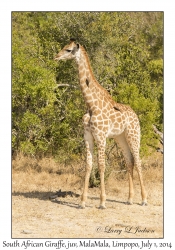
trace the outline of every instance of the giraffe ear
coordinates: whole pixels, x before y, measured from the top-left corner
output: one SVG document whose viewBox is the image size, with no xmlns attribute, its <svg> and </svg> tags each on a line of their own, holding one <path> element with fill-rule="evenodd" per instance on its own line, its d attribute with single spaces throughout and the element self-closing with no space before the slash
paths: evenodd
<svg viewBox="0 0 175 250">
<path fill-rule="evenodd" d="M 79 44 L 75 44 L 77 45 L 73 48 L 72 52 L 73 56 L 79 49 Z"/>
</svg>

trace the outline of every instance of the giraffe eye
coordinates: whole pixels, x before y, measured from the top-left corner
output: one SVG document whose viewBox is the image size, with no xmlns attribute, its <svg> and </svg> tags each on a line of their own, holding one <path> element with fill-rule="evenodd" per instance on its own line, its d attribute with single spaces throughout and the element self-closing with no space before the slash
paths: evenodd
<svg viewBox="0 0 175 250">
<path fill-rule="evenodd" d="M 73 51 L 68 49 L 65 51 L 69 52 Z"/>
</svg>

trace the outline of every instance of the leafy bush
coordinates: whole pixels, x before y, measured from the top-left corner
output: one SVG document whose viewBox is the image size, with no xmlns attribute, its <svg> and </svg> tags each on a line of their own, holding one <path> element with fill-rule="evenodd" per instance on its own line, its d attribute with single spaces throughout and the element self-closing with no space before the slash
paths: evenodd
<svg viewBox="0 0 175 250">
<path fill-rule="evenodd" d="M 12 144 L 14 152 L 21 151 L 26 154 L 45 155 L 51 155 L 62 158 L 74 159 L 80 155 L 84 154 L 83 138 L 82 117 L 86 109 L 78 84 L 78 77 L 76 64 L 72 61 L 55 63 L 53 59 L 55 54 L 68 42 L 70 37 L 75 37 L 87 50 L 95 76 L 102 86 L 108 89 L 116 101 L 131 105 L 139 117 L 141 125 L 141 148 L 142 154 L 146 154 L 148 146 L 155 146 L 157 142 L 152 129 L 154 123 L 161 131 L 163 127 L 163 62 L 162 58 L 163 52 L 163 12 L 158 12 L 12 12 L 12 58 L 13 62 L 12 75 L 12 118 L 13 122 L 12 133 Z"/>
</svg>

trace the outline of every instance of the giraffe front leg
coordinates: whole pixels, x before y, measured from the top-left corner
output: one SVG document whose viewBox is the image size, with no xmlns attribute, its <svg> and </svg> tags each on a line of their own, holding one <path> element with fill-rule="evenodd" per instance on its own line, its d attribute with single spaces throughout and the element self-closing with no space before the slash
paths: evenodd
<svg viewBox="0 0 175 250">
<path fill-rule="evenodd" d="M 86 171 L 84 185 L 83 192 L 81 198 L 81 203 L 80 207 L 83 208 L 85 208 L 85 203 L 87 199 L 88 188 L 90 175 L 92 168 L 93 151 L 94 140 L 92 135 L 90 131 L 87 129 L 85 132 L 84 136 L 86 149 Z"/>
<path fill-rule="evenodd" d="M 105 203 L 106 199 L 105 188 L 104 178 L 105 168 L 105 145 L 101 145 L 103 144 L 99 145 L 98 146 L 98 164 L 100 176 L 100 186 L 101 190 L 100 199 L 100 204 L 99 208 L 101 209 L 105 209 L 106 208 Z"/>
</svg>

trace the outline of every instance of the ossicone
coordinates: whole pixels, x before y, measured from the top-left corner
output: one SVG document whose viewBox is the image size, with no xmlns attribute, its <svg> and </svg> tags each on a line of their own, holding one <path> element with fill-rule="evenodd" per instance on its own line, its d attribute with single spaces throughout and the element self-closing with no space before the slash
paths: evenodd
<svg viewBox="0 0 175 250">
<path fill-rule="evenodd" d="M 70 42 L 75 42 L 77 40 L 74 38 L 70 38 Z"/>
</svg>

